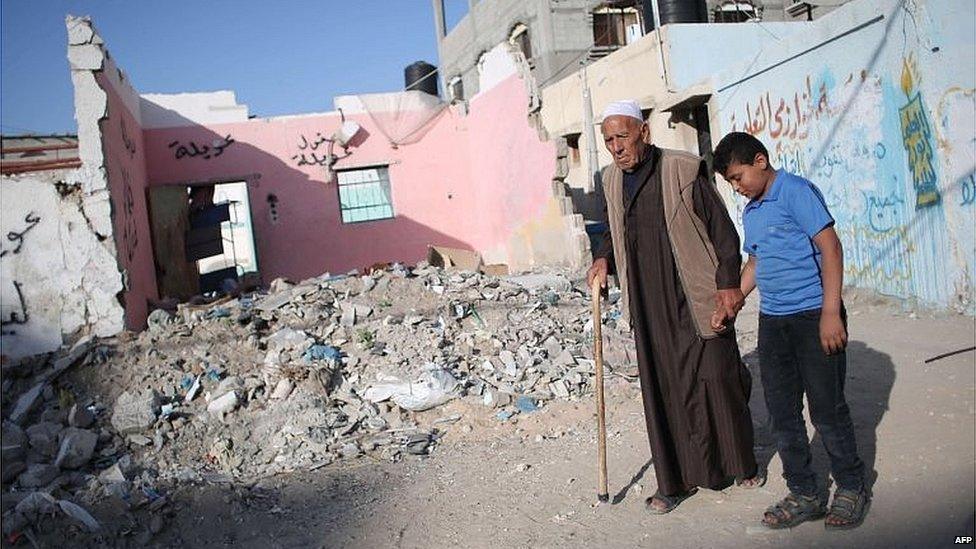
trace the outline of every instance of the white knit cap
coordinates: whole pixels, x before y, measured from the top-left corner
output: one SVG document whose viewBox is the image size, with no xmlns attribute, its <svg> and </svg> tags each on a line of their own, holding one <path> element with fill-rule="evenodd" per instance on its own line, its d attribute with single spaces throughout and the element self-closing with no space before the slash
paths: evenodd
<svg viewBox="0 0 976 549">
<path fill-rule="evenodd" d="M 606 106 L 602 114 L 603 121 L 609 117 L 617 115 L 632 117 L 644 123 L 644 119 L 637 101 L 633 100 L 621 100 L 612 102 Z"/>
</svg>

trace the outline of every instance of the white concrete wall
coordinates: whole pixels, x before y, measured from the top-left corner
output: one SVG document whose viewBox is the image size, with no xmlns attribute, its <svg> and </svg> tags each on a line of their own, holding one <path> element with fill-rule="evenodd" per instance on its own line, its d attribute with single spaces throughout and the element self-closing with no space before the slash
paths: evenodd
<svg viewBox="0 0 976 549">
<path fill-rule="evenodd" d="M 0 310 L 3 321 L 0 354 L 13 358 L 55 350 L 71 335 L 77 332 L 108 336 L 123 330 L 124 312 L 116 296 L 123 288 L 110 238 L 104 239 L 84 211 L 83 191 L 77 181 L 78 171 L 72 170 L 3 177 L 0 186 L 0 235 L 19 234 L 17 239 L 4 238 L 0 244 Z M 58 190 L 57 183 L 70 192 L 62 197 Z"/>
<path fill-rule="evenodd" d="M 141 121 L 143 128 L 160 128 L 185 126 L 191 124 L 215 124 L 247 121 L 249 114 L 247 105 L 237 103 L 235 93 L 231 91 L 216 91 L 212 92 L 168 94 L 142 94 L 140 99 Z"/>
<path fill-rule="evenodd" d="M 974 133 L 976 129 L 976 51 L 973 46 L 976 18 L 974 3 L 949 0 L 856 0 L 813 22 L 807 32 L 796 33 L 716 77 L 713 104 L 716 108 L 715 140 L 731 130 L 750 132 L 766 144 L 774 165 L 806 176 L 819 186 L 834 216 L 845 251 L 845 283 L 913 301 L 973 313 L 976 308 L 976 246 L 974 242 L 976 209 Z M 744 202 L 723 185 L 735 209 L 741 210 Z"/>
</svg>

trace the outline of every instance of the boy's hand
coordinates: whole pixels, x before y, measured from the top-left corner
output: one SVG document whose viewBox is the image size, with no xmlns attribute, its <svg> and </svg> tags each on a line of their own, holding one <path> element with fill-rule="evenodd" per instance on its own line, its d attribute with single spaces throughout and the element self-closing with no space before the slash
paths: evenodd
<svg viewBox="0 0 976 549">
<path fill-rule="evenodd" d="M 712 328 L 714 332 L 719 333 L 724 332 L 728 327 L 725 323 L 728 318 L 726 314 L 722 311 L 717 309 L 712 314 L 710 322 Z"/>
<path fill-rule="evenodd" d="M 847 340 L 847 334 L 839 313 L 824 313 L 821 315 L 819 328 L 822 347 L 825 353 L 829 355 L 841 352 L 846 348 Z"/>
</svg>

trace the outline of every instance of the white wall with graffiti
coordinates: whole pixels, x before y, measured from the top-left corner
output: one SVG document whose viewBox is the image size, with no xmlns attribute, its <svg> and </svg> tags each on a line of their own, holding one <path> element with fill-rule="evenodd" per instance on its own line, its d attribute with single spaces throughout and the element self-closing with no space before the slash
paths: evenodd
<svg viewBox="0 0 976 549">
<path fill-rule="evenodd" d="M 972 46 L 976 28 L 976 3 L 950 0 L 862 0 L 846 5 L 814 23 L 809 30 L 764 49 L 760 55 L 717 76 L 712 104 L 720 124 L 713 133 L 715 142 L 728 131 L 746 131 L 764 141 L 774 165 L 804 175 L 820 187 L 835 218 L 845 249 L 845 284 L 932 305 L 974 313 L 976 188 L 974 184 L 976 132 L 976 49 Z M 723 185 L 738 214 L 744 202 Z"/>
<path fill-rule="evenodd" d="M 83 212 L 80 185 L 73 182 L 79 172 L 73 170 L 4 177 L 0 182 L 0 232 L 4 237 L 0 242 L 0 311 L 2 315 L 2 334 L 0 338 L 0 352 L 10 359 L 55 350 L 72 334 L 93 333 L 104 337 L 117 333 L 123 328 L 123 310 L 115 295 L 123 289 L 112 247 L 105 245 Z"/>
</svg>

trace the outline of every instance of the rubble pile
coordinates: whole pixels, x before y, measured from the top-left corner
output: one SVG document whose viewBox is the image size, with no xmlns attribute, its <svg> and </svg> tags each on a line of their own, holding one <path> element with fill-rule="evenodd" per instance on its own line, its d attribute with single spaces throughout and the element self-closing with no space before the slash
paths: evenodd
<svg viewBox="0 0 976 549">
<path fill-rule="evenodd" d="M 164 487 L 187 482 L 252 481 L 282 472 L 317 469 L 335 462 L 364 456 L 391 461 L 428 453 L 461 416 L 446 404 L 459 399 L 487 411 L 499 423 L 538 410 L 554 399 L 579 399 L 591 390 L 593 373 L 590 298 L 581 281 L 559 271 L 497 278 L 477 272 L 445 270 L 422 263 L 412 269 L 397 265 L 365 275 L 321 276 L 294 284 L 279 278 L 267 292 L 223 298 L 204 305 L 181 304 L 173 313 L 158 308 L 149 315 L 147 331 L 98 341 L 86 338 L 52 364 L 45 356 L 4 366 L 3 483 L 4 534 L 9 538 L 43 516 L 66 516 L 79 528 L 96 531 L 99 523 L 84 509 L 110 496 L 130 508 L 162 511 L 169 503 Z M 604 307 L 605 339 L 626 339 L 615 308 Z M 605 355 L 610 367 L 631 363 L 627 345 L 609 345 Z"/>
</svg>

